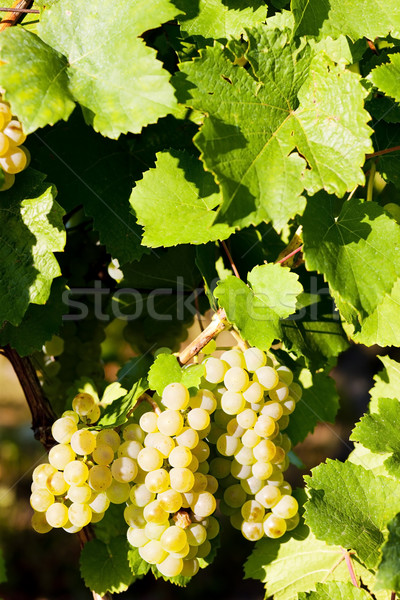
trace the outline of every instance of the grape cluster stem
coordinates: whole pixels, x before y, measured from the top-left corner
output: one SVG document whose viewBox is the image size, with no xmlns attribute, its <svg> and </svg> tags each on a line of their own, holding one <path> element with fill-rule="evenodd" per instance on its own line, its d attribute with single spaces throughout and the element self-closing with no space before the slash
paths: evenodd
<svg viewBox="0 0 400 600">
<path fill-rule="evenodd" d="M 20 357 L 18 353 L 9 346 L 1 347 L 1 353 L 8 358 L 15 372 L 23 390 L 26 399 L 32 416 L 32 427 L 35 437 L 44 447 L 47 451 L 56 444 L 51 434 L 51 427 L 55 419 L 55 416 L 49 403 L 43 391 L 34 368 L 31 361 L 28 357 Z M 80 542 L 81 548 L 89 541 L 95 537 L 90 527 L 85 527 L 76 534 Z M 108 594 L 101 596 L 92 590 L 93 600 L 112 600 L 112 596 Z"/>
<path fill-rule="evenodd" d="M 2 20 L 0 24 L 0 32 L 4 31 L 7 28 L 15 25 L 19 23 L 24 17 L 33 4 L 33 0 L 16 0 L 11 7 L 7 9 L 7 13 Z"/>
<path fill-rule="evenodd" d="M 178 359 L 181 365 L 186 364 L 204 348 L 214 337 L 220 333 L 227 327 L 228 323 L 225 311 L 223 309 L 219 309 L 215 314 L 210 324 L 179 354 Z"/>
</svg>

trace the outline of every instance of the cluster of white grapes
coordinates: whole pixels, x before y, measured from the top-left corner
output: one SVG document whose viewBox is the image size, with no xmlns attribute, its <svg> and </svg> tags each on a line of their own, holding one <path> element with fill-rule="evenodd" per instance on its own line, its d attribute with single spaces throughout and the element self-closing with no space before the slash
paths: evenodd
<svg viewBox="0 0 400 600">
<path fill-rule="evenodd" d="M 293 374 L 286 366 L 279 366 L 275 358 L 256 348 L 250 348 L 242 352 L 238 350 L 230 350 L 223 353 L 220 359 L 211 357 L 205 362 L 206 372 L 205 379 L 213 388 L 220 404 L 214 415 L 215 429 L 211 436 L 220 455 L 212 461 L 213 474 L 219 479 L 224 490 L 220 505 L 221 511 L 229 515 L 232 525 L 241 531 L 246 539 L 255 541 L 264 537 L 279 538 L 288 530 L 294 529 L 299 522 L 298 503 L 291 495 L 291 485 L 284 480 L 283 473 L 289 465 L 287 454 L 291 448 L 290 437 L 280 432 L 288 426 L 289 418 L 302 394 L 301 386 L 293 382 Z"/>
<path fill-rule="evenodd" d="M 94 430 L 93 426 L 100 418 L 100 407 L 89 394 L 81 393 L 74 398 L 72 408 L 53 424 L 52 433 L 57 443 L 49 452 L 49 463 L 38 466 L 33 473 L 31 504 L 35 511 L 32 521 L 35 530 L 43 534 L 56 526 L 74 534 L 87 525 L 101 520 L 110 503 L 125 504 L 124 513 L 129 544 L 137 548 L 142 559 L 153 565 L 166 577 L 195 575 L 212 550 L 211 541 L 219 534 L 219 524 L 214 515 L 219 499 L 219 510 L 229 515 L 233 526 L 241 530 L 246 540 L 255 541 L 264 537 L 277 538 L 295 527 L 299 521 L 297 501 L 291 495 L 291 487 L 282 477 L 289 464 L 287 454 L 292 446 L 288 436 L 282 433 L 302 393 L 290 370 L 278 364 L 275 358 L 256 348 L 243 351 L 233 349 L 223 353 L 220 358 L 210 357 L 205 358 L 205 374 L 200 389 L 192 397 L 183 383 L 172 383 L 166 386 L 160 398 L 156 393 L 153 399 L 162 407 L 143 413 L 138 422 L 131 419 L 122 428 Z"/>
<path fill-rule="evenodd" d="M 0 166 L 4 175 L 4 181 L 0 189 L 0 191 L 5 191 L 13 186 L 15 179 L 15 175 L 25 169 L 29 161 L 29 152 L 25 147 L 21 146 L 26 138 L 19 120 L 13 116 L 10 107 L 8 103 L 0 100 Z"/>
</svg>

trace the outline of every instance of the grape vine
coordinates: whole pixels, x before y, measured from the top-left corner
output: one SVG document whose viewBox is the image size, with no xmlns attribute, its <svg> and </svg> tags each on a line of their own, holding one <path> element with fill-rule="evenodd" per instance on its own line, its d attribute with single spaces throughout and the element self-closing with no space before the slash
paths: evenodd
<svg viewBox="0 0 400 600">
<path fill-rule="evenodd" d="M 371 0 L 290 0 L 171 0 L 137 1 L 22 0 L 0 11 L 0 350 L 14 368 L 31 412 L 33 433 L 46 449 L 47 459 L 32 468 L 30 506 L 33 530 L 52 537 L 59 528 L 81 544 L 80 574 L 96 600 L 125 591 L 147 574 L 184 587 L 224 555 L 224 531 L 246 546 L 245 576 L 264 583 L 267 598 L 277 600 L 362 599 L 389 600 L 400 598 L 398 538 L 400 512 L 399 365 L 395 348 L 400 346 L 400 89 L 400 11 L 397 0 L 387 0 L 384 7 Z M 340 356 L 359 344 L 379 351 L 383 369 L 375 375 L 369 403 L 343 442 L 349 454 L 324 461 L 308 472 L 296 450 L 319 423 L 334 423 L 340 403 L 332 376 Z M 0 545 L 0 586 L 7 576 L 8 549 Z"/>
</svg>

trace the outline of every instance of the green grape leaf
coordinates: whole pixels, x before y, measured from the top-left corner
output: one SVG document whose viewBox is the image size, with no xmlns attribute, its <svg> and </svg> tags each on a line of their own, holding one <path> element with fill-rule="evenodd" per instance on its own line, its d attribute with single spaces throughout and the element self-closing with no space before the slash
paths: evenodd
<svg viewBox="0 0 400 600">
<path fill-rule="evenodd" d="M 322 583 L 317 583 L 316 590 L 309 593 L 300 593 L 298 596 L 298 600 L 365 600 L 371 599 L 371 595 L 366 590 L 355 587 L 351 582 L 335 582 Z"/>
<path fill-rule="evenodd" d="M 374 376 L 374 385 L 370 391 L 371 399 L 369 407 L 371 412 L 379 412 L 379 398 L 390 398 L 399 399 L 400 382 L 400 363 L 387 356 L 380 356 L 378 357 L 383 364 L 385 368 Z"/>
<path fill-rule="evenodd" d="M 0 219 L 1 240 L 0 251 L 0 295 L 2 299 L 0 314 L 0 324 L 7 320 L 13 325 L 19 325 L 30 303 L 42 305 L 49 299 L 53 279 L 62 273 L 53 252 L 61 252 L 65 246 L 66 236 L 62 219 L 64 212 L 55 200 L 55 189 L 49 184 L 44 182 L 45 176 L 30 169 L 18 175 L 12 188 L 1 195 Z"/>
<path fill-rule="evenodd" d="M 232 37 L 238 37 L 245 33 L 245 28 L 253 27 L 264 21 L 267 15 L 267 8 L 266 3 L 262 0 L 252 0 L 244 4 L 242 0 L 229 0 L 229 2 L 222 0 L 201 0 L 189 3 L 184 0 L 173 0 L 173 2 L 185 15 L 178 15 L 178 21 L 181 26 L 181 30 L 184 35 L 191 36 L 200 36 L 220 40 L 226 40 Z"/>
<path fill-rule="evenodd" d="M 173 246 L 180 244 L 201 244 L 228 237 L 234 230 L 224 223 L 213 225 L 216 214 L 214 210 L 222 202 L 219 189 L 210 173 L 205 172 L 200 160 L 184 151 L 170 151 L 157 154 L 156 167 L 144 173 L 143 179 L 137 183 L 133 189 L 130 201 L 140 225 L 144 226 L 143 244 L 150 247 Z"/>
<path fill-rule="evenodd" d="M 398 513 L 388 524 L 388 537 L 381 550 L 382 552 L 382 558 L 378 568 L 377 573 L 375 589 L 380 590 L 387 589 L 400 592 L 400 516 Z"/>
<path fill-rule="evenodd" d="M 391 455 L 389 453 L 379 454 L 373 452 L 359 443 L 354 443 L 354 450 L 349 455 L 347 460 L 354 464 L 359 465 L 369 470 L 375 474 L 380 475 L 388 476 L 388 472 L 384 465 L 385 460 Z"/>
<path fill-rule="evenodd" d="M 170 354 L 159 354 L 155 360 L 149 371 L 148 377 L 149 383 L 149 387 L 157 392 L 161 396 L 165 387 L 171 383 L 181 383 L 189 389 L 193 388 L 197 389 L 200 385 L 201 379 L 205 372 L 205 366 L 200 364 L 182 368 L 179 364 L 178 359 L 174 356 Z"/>
<path fill-rule="evenodd" d="M 334 381 L 327 373 L 323 372 L 313 374 L 304 368 L 299 377 L 299 381 L 303 387 L 303 394 L 301 399 L 297 402 L 295 411 L 290 416 L 289 424 L 285 431 L 289 436 L 294 446 L 305 439 L 309 432 L 313 432 L 315 427 L 318 422 L 327 422 L 334 423 L 339 406 L 339 400 Z"/>
<path fill-rule="evenodd" d="M 140 36 L 147 30 L 154 29 L 177 15 L 177 9 L 167 0 L 155 0 L 150 4 L 144 0 L 128 3 L 123 0 L 116 0 L 111 3 L 106 0 L 93 0 L 88 7 L 78 0 L 65 0 L 46 9 L 43 13 L 39 28 L 42 39 L 68 58 L 69 89 L 74 97 L 84 108 L 85 120 L 104 135 L 113 138 L 118 138 L 121 133 L 139 133 L 143 127 L 174 111 L 177 106 L 173 88 L 169 81 L 170 76 L 156 57 L 156 51 L 146 45 Z"/>
<path fill-rule="evenodd" d="M 5 565 L 5 561 L 3 556 L 3 552 L 1 548 L 0 549 L 0 583 L 7 581 L 6 570 Z"/>
<path fill-rule="evenodd" d="M 120 536 L 126 536 L 127 526 L 124 516 L 124 511 L 125 505 L 111 503 L 105 513 L 103 519 L 94 525 L 94 527 L 96 538 L 107 544 L 109 544 L 111 540 Z"/>
<path fill-rule="evenodd" d="M 248 31 L 249 46 L 245 56 L 251 65 L 249 70 L 231 63 L 220 46 L 203 50 L 199 59 L 181 64 L 181 74 L 175 78 L 179 96 L 185 104 L 207 115 L 199 132 L 194 138 L 207 169 L 213 172 L 221 186 L 223 201 L 216 221 L 242 227 L 270 220 L 278 231 L 294 216 L 304 210 L 305 200 L 301 195 L 305 188 L 313 193 L 323 188 L 340 196 L 364 181 L 362 167 L 367 152 L 371 152 L 370 130 L 366 123 L 371 118 L 363 107 L 366 92 L 360 83 L 358 76 L 335 65 L 322 53 L 313 58 L 312 48 L 303 41 L 296 45 L 289 33 L 262 27 Z"/>
<path fill-rule="evenodd" d="M 67 59 L 45 43 L 36 35 L 19 26 L 6 29 L 0 39 L 0 58 L 2 62 L 0 70 L 0 84 L 6 91 L 5 97 L 10 103 L 14 112 L 23 124 L 25 133 L 30 133 L 48 124 L 55 124 L 59 119 L 67 120 L 74 108 L 75 104 L 68 88 L 68 80 L 66 72 L 67 64 Z"/>
<path fill-rule="evenodd" d="M 256 543 L 252 552 L 244 565 L 245 577 L 260 580 L 265 584 L 266 598 L 274 597 L 275 600 L 292 600 L 297 592 L 313 590 L 318 582 L 326 578 L 337 580 L 347 581 L 349 576 L 347 568 L 343 563 L 339 564 L 342 554 L 340 547 L 328 544 L 317 539 L 306 525 L 302 522 L 293 532 L 287 532 L 280 540 L 262 539 Z"/>
<path fill-rule="evenodd" d="M 309 199 L 303 219 L 304 254 L 308 270 L 315 270 L 323 274 L 341 311 L 350 310 L 357 315 L 361 324 L 372 313 L 391 291 L 398 277 L 400 266 L 400 258 L 393 248 L 400 247 L 400 227 L 379 205 L 354 198 L 344 203 L 339 215 L 336 215 L 333 197 L 315 197 Z"/>
<path fill-rule="evenodd" d="M 151 566 L 148 562 L 141 558 L 138 548 L 130 547 L 130 550 L 128 552 L 128 559 L 132 573 L 136 577 L 140 577 L 145 575 L 150 571 Z"/>
<path fill-rule="evenodd" d="M 400 37 L 400 8 L 397 0 L 385 0 L 385 2 L 378 2 L 374 0 L 292 0 L 292 10 L 295 16 L 297 34 L 301 36 L 305 35 L 320 36 L 331 35 L 337 37 L 342 34 L 347 35 L 354 40 L 365 37 L 372 40 L 378 37 L 386 37 L 390 32 L 395 37 Z"/>
<path fill-rule="evenodd" d="M 400 102 L 400 88 L 398 84 L 400 73 L 400 54 L 392 54 L 388 57 L 390 58 L 390 63 L 382 64 L 371 71 L 370 78 L 374 85 L 383 93 L 393 98 L 398 102 Z"/>
<path fill-rule="evenodd" d="M 345 548 L 353 549 L 367 568 L 375 568 L 379 560 L 379 549 L 384 540 L 383 531 L 388 523 L 400 510 L 400 483 L 392 479 L 376 475 L 362 467 L 348 462 L 343 463 L 328 459 L 326 463 L 319 466 L 312 470 L 312 477 L 306 477 L 310 499 L 305 506 L 305 519 L 317 538 L 332 544 L 338 544 Z"/>
<path fill-rule="evenodd" d="M 389 474 L 394 476 L 400 479 L 400 441 L 398 433 L 398 423 L 400 419 L 400 403 L 398 399 L 382 398 L 378 402 L 378 413 L 373 413 L 365 414 L 357 424 L 351 435 L 350 439 L 362 443 L 362 445 L 376 453 L 386 454 L 390 452 L 390 456 L 385 460 L 384 464 Z"/>
<path fill-rule="evenodd" d="M 146 377 L 142 377 L 135 382 L 130 391 L 122 397 L 117 398 L 110 404 L 106 408 L 97 425 L 104 427 L 115 427 L 120 425 L 127 420 L 127 415 L 134 406 L 139 397 L 149 388 Z M 146 362 L 143 362 L 143 371 L 147 370 L 147 366 Z M 139 361 L 143 357 L 138 357 Z"/>
<path fill-rule="evenodd" d="M 146 376 L 150 367 L 153 362 L 153 357 L 150 355 L 143 355 L 141 356 L 132 358 L 119 370 L 117 375 L 119 384 L 128 389 L 132 387 L 138 380 Z"/>
<path fill-rule="evenodd" d="M 68 213 L 82 204 L 86 214 L 93 218 L 94 229 L 98 231 L 101 243 L 106 245 L 108 252 L 122 264 L 140 258 L 147 249 L 141 245 L 142 231 L 130 209 L 129 198 L 132 188 L 132 181 L 140 177 L 142 164 L 129 153 L 126 138 L 116 141 L 101 137 L 84 123 L 80 111 L 76 110 L 67 123 L 61 122 L 55 126 L 36 133 L 28 138 L 27 144 L 32 156 L 32 164 L 38 168 L 45 163 L 47 176 L 56 185 L 62 205 Z"/>
<path fill-rule="evenodd" d="M 133 575 L 129 564 L 128 557 L 129 546 L 125 536 L 119 536 L 110 540 L 108 544 L 96 539 L 87 542 L 82 550 L 80 558 L 80 563 L 81 575 L 84 580 L 87 587 L 100 595 L 104 595 L 106 592 L 115 593 L 119 593 L 126 590 L 133 581 Z"/>
<path fill-rule="evenodd" d="M 62 294 L 66 288 L 64 279 L 58 278 L 52 282 L 50 295 L 45 305 L 40 305 L 30 304 L 22 319 L 21 323 L 17 327 L 6 322 L 0 330 L 0 346 L 4 346 L 8 344 L 18 352 L 20 356 L 26 356 L 42 348 L 46 341 L 50 340 L 53 334 L 57 333 L 61 327 L 65 307 Z"/>
<path fill-rule="evenodd" d="M 267 264 L 255 267 L 248 275 L 248 285 L 236 277 L 230 276 L 219 282 L 213 294 L 218 298 L 220 306 L 225 310 L 228 320 L 236 326 L 244 339 L 253 345 L 265 350 L 269 348 L 274 339 L 282 337 L 280 319 L 287 317 L 295 311 L 296 297 L 302 292 L 302 287 L 298 281 L 298 276 L 278 264 Z"/>
</svg>

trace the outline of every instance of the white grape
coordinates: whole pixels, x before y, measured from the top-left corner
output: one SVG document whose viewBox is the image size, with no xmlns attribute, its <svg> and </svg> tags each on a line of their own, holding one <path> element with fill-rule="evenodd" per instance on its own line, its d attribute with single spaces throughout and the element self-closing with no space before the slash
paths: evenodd
<svg viewBox="0 0 400 600">
<path fill-rule="evenodd" d="M 241 479 L 240 484 L 243 489 L 246 493 L 246 494 L 253 495 L 257 494 L 262 488 L 263 487 L 265 482 L 261 480 L 254 476 L 252 476 L 247 479 Z"/>
<path fill-rule="evenodd" d="M 281 382 L 279 382 L 279 383 L 274 389 L 269 391 L 269 395 L 272 401 L 280 402 L 284 402 L 287 398 L 289 394 L 289 389 L 287 385 Z"/>
<path fill-rule="evenodd" d="M 264 366 L 257 369 L 255 373 L 255 377 L 258 382 L 267 390 L 271 390 L 277 386 L 279 382 L 279 376 L 275 369 L 269 366 Z"/>
<path fill-rule="evenodd" d="M 163 462 L 163 458 L 160 452 L 155 448 L 147 447 L 139 452 L 137 460 L 138 464 L 143 471 L 152 471 L 161 468 Z"/>
<path fill-rule="evenodd" d="M 187 415 L 187 422 L 189 426 L 193 429 L 197 431 L 205 430 L 209 426 L 210 422 L 210 417 L 209 413 L 205 410 L 201 408 L 194 408 L 189 411 Z"/>
<path fill-rule="evenodd" d="M 265 365 L 267 360 L 264 352 L 257 348 L 253 347 L 245 350 L 244 355 L 245 364 L 248 371 L 253 372 Z"/>
<path fill-rule="evenodd" d="M 98 432 L 96 440 L 98 445 L 105 444 L 109 445 L 113 449 L 114 453 L 117 452 L 121 442 L 120 438 L 117 432 L 112 429 L 103 429 Z"/>
<path fill-rule="evenodd" d="M 164 492 L 168 489 L 170 480 L 168 472 L 165 469 L 161 468 L 147 473 L 145 480 L 145 484 L 148 490 L 153 493 L 160 493 Z"/>
<path fill-rule="evenodd" d="M 47 510 L 54 502 L 54 495 L 49 491 L 45 489 L 38 489 L 31 494 L 30 499 L 30 503 L 33 509 L 38 512 L 43 512 Z"/>
<path fill-rule="evenodd" d="M 69 444 L 58 444 L 51 448 L 48 455 L 49 463 L 56 469 L 60 470 L 64 470 L 65 466 L 69 463 L 75 459 L 75 453 Z"/>
<path fill-rule="evenodd" d="M 96 439 L 96 446 L 92 453 L 93 459 L 97 464 L 102 465 L 109 465 L 113 461 L 114 457 L 114 452 L 111 446 L 107 445 L 109 444 L 101 443 L 99 444 Z"/>
<path fill-rule="evenodd" d="M 94 406 L 95 402 L 94 398 L 89 393 L 81 392 L 75 396 L 72 402 L 72 407 L 75 412 L 81 417 L 86 416 Z"/>
<path fill-rule="evenodd" d="M 138 528 L 132 528 L 130 527 L 127 532 L 127 538 L 129 543 L 133 546 L 138 548 L 144 546 L 149 540 L 145 534 L 144 529 Z"/>
<path fill-rule="evenodd" d="M 191 450 L 196 447 L 199 441 L 199 437 L 198 432 L 190 427 L 184 427 L 181 433 L 176 436 L 175 440 L 178 445 L 186 447 Z"/>
<path fill-rule="evenodd" d="M 228 391 L 233 392 L 240 392 L 246 389 L 248 385 L 249 379 L 248 374 L 246 370 L 240 367 L 231 367 L 226 373 L 224 377 L 224 384 Z"/>
<path fill-rule="evenodd" d="M 170 555 L 161 562 L 157 563 L 157 567 L 161 574 L 167 577 L 172 577 L 176 576 L 180 574 L 183 568 L 183 559 L 174 557 Z"/>
<path fill-rule="evenodd" d="M 232 456 L 242 448 L 242 444 L 239 438 L 231 436 L 224 434 L 218 439 L 217 444 L 217 448 L 220 453 L 224 456 Z"/>
<path fill-rule="evenodd" d="M 3 132 L 9 140 L 10 145 L 17 146 L 23 144 L 26 139 L 26 136 L 23 131 L 22 125 L 19 121 L 14 119 L 10 121 L 6 127 L 4 128 Z"/>
<path fill-rule="evenodd" d="M 129 441 L 136 441 L 140 443 L 144 441 L 145 434 L 140 425 L 135 423 L 131 423 L 123 428 L 122 432 L 124 440 Z"/>
<path fill-rule="evenodd" d="M 191 507 L 194 513 L 198 516 L 203 517 L 207 517 L 211 515 L 215 511 L 216 507 L 216 501 L 214 497 L 210 492 L 206 491 L 202 491 L 198 493 L 196 500 Z"/>
<path fill-rule="evenodd" d="M 135 440 L 127 440 L 122 443 L 118 449 L 118 457 L 125 456 L 137 460 L 138 453 L 143 449 L 143 445 L 139 441 Z"/>
<path fill-rule="evenodd" d="M 47 488 L 50 492 L 56 496 L 64 495 L 67 491 L 70 485 L 66 482 L 63 472 L 57 471 L 50 475 L 47 480 L 46 484 Z"/>
<path fill-rule="evenodd" d="M 243 411 L 246 405 L 246 401 L 241 393 L 232 391 L 226 391 L 222 396 L 221 400 L 221 404 L 223 411 L 230 415 L 235 415 Z"/>
<path fill-rule="evenodd" d="M 167 409 L 161 413 L 158 417 L 157 424 L 159 431 L 163 434 L 167 436 L 172 436 L 179 435 L 183 428 L 183 418 L 180 412 L 176 410 Z"/>
<path fill-rule="evenodd" d="M 141 528 L 145 527 L 146 523 L 143 508 L 140 508 L 132 504 L 127 506 L 124 510 L 124 518 L 129 527 L 136 528 Z"/>
<path fill-rule="evenodd" d="M 112 482 L 112 476 L 110 468 L 108 466 L 100 465 L 94 465 L 89 471 L 88 480 L 90 487 L 94 490 L 98 492 L 102 492 L 108 489 Z"/>
<path fill-rule="evenodd" d="M 169 474 L 170 478 L 170 482 L 171 488 L 177 491 L 182 493 L 187 492 L 193 487 L 194 481 L 194 476 L 192 472 L 187 468 L 172 468 Z"/>
<path fill-rule="evenodd" d="M 129 497 L 130 491 L 130 487 L 129 483 L 125 483 L 119 482 L 114 479 L 112 479 L 111 485 L 107 488 L 106 492 L 107 496 L 111 503 L 117 504 L 121 504 L 127 501 Z"/>
<path fill-rule="evenodd" d="M 264 394 L 264 390 L 260 383 L 255 381 L 250 384 L 244 392 L 243 390 L 243 396 L 248 403 L 252 404 L 257 404 L 261 402 L 263 398 Z"/>
<path fill-rule="evenodd" d="M 164 510 L 170 513 L 176 513 L 182 506 L 182 497 L 181 493 L 176 491 L 177 490 L 169 489 L 165 491 L 158 494 L 157 499 Z"/>
<path fill-rule="evenodd" d="M 81 503 L 77 503 L 73 502 L 68 509 L 68 518 L 72 525 L 79 527 L 84 527 L 89 524 L 91 520 L 92 514 L 91 508 L 87 504 Z"/>
<path fill-rule="evenodd" d="M 179 383 L 171 383 L 165 387 L 162 396 L 161 401 L 164 406 L 169 409 L 176 410 L 183 410 L 188 407 L 189 401 L 189 392 L 183 384 Z"/>
<path fill-rule="evenodd" d="M 298 505 L 297 500 L 293 497 L 289 495 L 284 495 L 279 501 L 272 509 L 273 514 L 284 519 L 291 519 L 297 514 L 298 510 Z"/>
<path fill-rule="evenodd" d="M 261 415 L 267 416 L 271 418 L 276 421 L 280 419 L 283 414 L 283 409 L 280 403 L 272 401 L 267 401 L 263 406 L 261 410 Z"/>
<path fill-rule="evenodd" d="M 257 415 L 255 411 L 250 408 L 246 408 L 236 416 L 236 420 L 239 426 L 245 430 L 254 427 L 257 420 Z"/>
<path fill-rule="evenodd" d="M 241 439 L 243 446 L 247 447 L 248 448 L 253 448 L 261 441 L 261 437 L 256 432 L 254 429 L 249 429 L 245 431 L 246 432 L 242 435 Z"/>
<path fill-rule="evenodd" d="M 275 539 L 283 536 L 287 529 L 287 526 L 285 520 L 273 514 L 269 514 L 264 521 L 263 526 L 265 535 L 271 538 Z"/>
<path fill-rule="evenodd" d="M 74 485 L 78 486 L 82 485 L 88 480 L 89 470 L 87 466 L 84 462 L 77 460 L 73 460 L 66 465 L 64 471 L 64 478 L 66 482 L 70 485 Z"/>
<path fill-rule="evenodd" d="M 133 481 L 137 474 L 138 470 L 137 463 L 132 459 L 128 457 L 120 457 L 115 459 L 111 466 L 111 473 L 115 480 L 121 483 L 127 483 Z"/>
<path fill-rule="evenodd" d="M 139 420 L 139 424 L 142 430 L 147 433 L 153 433 L 158 431 L 158 415 L 155 413 L 150 411 L 145 413 L 141 416 Z"/>
<path fill-rule="evenodd" d="M 130 491 L 130 499 L 133 504 L 138 507 L 143 507 L 155 499 L 155 493 L 149 491 L 145 484 L 137 484 L 132 487 Z"/>
<path fill-rule="evenodd" d="M 235 484 L 228 487 L 224 492 L 223 496 L 225 503 L 229 506 L 234 508 L 238 508 L 242 506 L 246 500 L 247 496 L 246 492 L 243 490 L 242 486 L 238 484 Z"/>
<path fill-rule="evenodd" d="M 58 502 L 53 504 L 47 509 L 46 514 L 46 519 L 48 523 L 51 527 L 58 528 L 64 527 L 68 520 L 68 508 L 63 504 Z"/>
<path fill-rule="evenodd" d="M 254 522 L 243 521 L 241 528 L 242 533 L 245 538 L 252 542 L 257 541 L 263 537 L 264 533 L 263 525 L 262 523 Z"/>
<path fill-rule="evenodd" d="M 70 442 L 72 434 L 77 431 L 77 427 L 76 422 L 72 419 L 68 417 L 63 417 L 56 420 L 53 424 L 51 430 L 53 438 L 59 443 L 66 444 Z"/>
<path fill-rule="evenodd" d="M 158 524 L 161 524 L 167 522 L 170 514 L 166 511 L 158 500 L 154 500 L 144 507 L 143 515 L 146 521 Z"/>
<path fill-rule="evenodd" d="M 194 397 L 190 399 L 190 404 L 191 408 L 201 408 L 205 410 L 209 413 L 213 413 L 217 407 L 217 401 L 214 395 L 210 390 L 200 389 Z"/>
<path fill-rule="evenodd" d="M 96 436 L 90 431 L 86 429 L 81 429 L 72 434 L 70 442 L 71 447 L 76 454 L 84 456 L 92 453 L 96 446 Z"/>
<path fill-rule="evenodd" d="M 281 497 L 281 493 L 278 487 L 269 485 L 265 485 L 260 491 L 255 494 L 255 500 L 261 504 L 265 508 L 271 508 L 277 504 Z"/>
<path fill-rule="evenodd" d="M 221 360 L 225 361 L 231 368 L 236 367 L 245 368 L 245 359 L 243 354 L 240 350 L 234 349 L 230 350 L 226 351 L 221 355 Z"/>
</svg>

